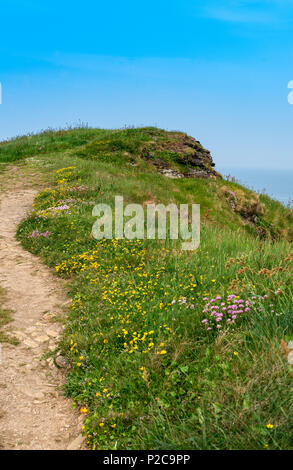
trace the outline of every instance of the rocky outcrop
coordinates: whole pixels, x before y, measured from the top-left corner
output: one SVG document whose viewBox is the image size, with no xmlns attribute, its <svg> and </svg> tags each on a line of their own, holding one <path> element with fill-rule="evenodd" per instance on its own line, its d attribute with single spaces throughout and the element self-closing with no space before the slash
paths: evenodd
<svg viewBox="0 0 293 470">
<path fill-rule="evenodd" d="M 191 137 L 186 134 L 178 132 L 164 132 L 164 136 L 159 135 L 153 137 L 151 141 L 147 142 L 142 150 L 142 157 L 156 167 L 159 172 L 171 178 L 217 178 L 222 176 L 214 169 L 215 164 L 209 151 L 202 146 L 200 142 Z"/>
</svg>

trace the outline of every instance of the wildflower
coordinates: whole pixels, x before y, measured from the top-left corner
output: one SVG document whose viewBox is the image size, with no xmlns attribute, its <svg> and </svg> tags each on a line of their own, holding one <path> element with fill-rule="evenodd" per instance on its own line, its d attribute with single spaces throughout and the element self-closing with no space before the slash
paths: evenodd
<svg viewBox="0 0 293 470">
<path fill-rule="evenodd" d="M 167 353 L 167 351 L 165 350 L 160 350 L 162 351 L 158 352 L 158 354 L 163 355 Z"/>
<path fill-rule="evenodd" d="M 81 408 L 80 411 L 83 415 L 84 414 L 88 413 L 89 410 L 86 408 Z"/>
<path fill-rule="evenodd" d="M 106 423 L 100 422 L 99 425 L 101 427 L 103 427 L 105 424 Z"/>
<path fill-rule="evenodd" d="M 236 194 L 231 190 L 229 190 L 228 192 L 236 201 L 237 199 Z"/>
<path fill-rule="evenodd" d="M 265 426 L 269 429 L 273 429 L 274 427 L 274 425 L 270 423 L 269 423 Z"/>
</svg>

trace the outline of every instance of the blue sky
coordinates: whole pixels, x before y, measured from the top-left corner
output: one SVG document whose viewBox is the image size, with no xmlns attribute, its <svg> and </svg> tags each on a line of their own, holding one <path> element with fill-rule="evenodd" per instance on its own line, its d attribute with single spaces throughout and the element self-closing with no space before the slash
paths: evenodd
<svg viewBox="0 0 293 470">
<path fill-rule="evenodd" d="M 227 0 L 180 0 L 138 2 L 133 0 L 102 2 L 89 0 L 79 1 L 36 1 L 0 0 L 1 25 L 0 34 L 0 79 L 3 89 L 3 102 L 0 106 L 0 139 L 46 128 L 86 122 L 91 126 L 113 128 L 128 125 L 155 125 L 172 130 L 183 130 L 197 138 L 212 151 L 217 167 L 293 168 L 293 106 L 288 103 L 288 82 L 293 79 L 293 0 Z"/>
</svg>

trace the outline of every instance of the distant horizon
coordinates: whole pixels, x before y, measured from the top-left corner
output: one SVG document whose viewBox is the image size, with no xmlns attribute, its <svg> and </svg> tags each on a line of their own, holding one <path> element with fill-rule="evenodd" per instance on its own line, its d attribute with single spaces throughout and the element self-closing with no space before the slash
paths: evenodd
<svg viewBox="0 0 293 470">
<path fill-rule="evenodd" d="M 225 168 L 216 166 L 216 170 L 224 176 L 228 177 L 229 176 L 234 178 L 241 185 L 260 193 L 266 194 L 271 197 L 278 200 L 287 206 L 288 202 L 292 206 L 293 198 L 293 187 L 292 183 L 293 179 L 293 168 L 282 169 L 278 168 Z"/>
<path fill-rule="evenodd" d="M 233 170 L 235 169 L 240 170 L 244 170 L 263 171 L 277 171 L 284 172 L 289 171 L 287 170 L 293 171 L 293 167 L 282 168 L 278 167 L 242 167 L 244 166 L 234 167 L 230 166 L 228 167 L 218 166 L 216 163 L 216 169 L 225 170 Z"/>
</svg>

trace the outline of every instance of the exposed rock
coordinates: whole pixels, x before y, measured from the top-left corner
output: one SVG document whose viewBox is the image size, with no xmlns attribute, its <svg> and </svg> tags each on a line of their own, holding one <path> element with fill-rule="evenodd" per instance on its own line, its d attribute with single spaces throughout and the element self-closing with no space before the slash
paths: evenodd
<svg viewBox="0 0 293 470">
<path fill-rule="evenodd" d="M 293 341 L 290 341 L 288 344 L 288 348 L 291 350 L 293 350 Z"/>
<path fill-rule="evenodd" d="M 53 337 L 54 338 L 58 337 L 59 333 L 59 332 L 55 330 L 50 329 L 46 331 L 46 333 L 49 337 Z"/>
<path fill-rule="evenodd" d="M 36 326 L 31 326 L 33 327 L 30 327 L 26 329 L 26 333 L 32 334 L 36 332 L 37 329 Z"/>
<path fill-rule="evenodd" d="M 162 174 L 168 177 L 173 179 L 184 178 L 184 176 L 185 175 L 181 174 L 175 170 L 163 168 L 164 169 L 159 169 L 158 171 Z"/>
<path fill-rule="evenodd" d="M 47 320 L 51 320 L 53 317 L 54 319 L 55 313 L 51 312 L 49 313 L 47 313 L 43 315 L 43 319 L 47 321 Z"/>
<path fill-rule="evenodd" d="M 82 435 L 80 435 L 75 439 L 68 445 L 67 450 L 80 450 L 82 447 L 84 443 L 85 439 Z"/>
<path fill-rule="evenodd" d="M 187 178 L 201 178 L 206 179 L 211 177 L 212 176 L 208 171 L 202 170 L 201 170 L 192 169 L 185 173 L 184 172 L 184 177 Z"/>
<path fill-rule="evenodd" d="M 201 146 L 200 142 L 191 137 L 186 134 L 179 132 L 164 132 L 162 135 L 154 136 L 152 140 L 146 143 L 142 151 L 142 157 L 157 168 L 159 172 L 171 178 L 199 178 L 222 177 L 219 173 L 214 170 L 215 165 L 211 156 L 210 152 Z M 174 163 L 179 168 L 175 170 Z"/>
<path fill-rule="evenodd" d="M 31 340 L 32 339 L 27 338 L 27 339 L 23 341 L 24 345 L 30 348 L 34 348 L 38 347 L 38 344 Z"/>
<path fill-rule="evenodd" d="M 50 340 L 48 347 L 48 348 L 50 351 L 54 351 L 56 348 L 56 344 L 51 341 Z"/>
<path fill-rule="evenodd" d="M 43 336 L 39 336 L 34 339 L 40 343 L 43 343 L 47 341 L 49 341 L 49 340 L 48 336 L 42 335 Z"/>
<path fill-rule="evenodd" d="M 34 399 L 37 400 L 42 400 L 46 397 L 45 396 L 43 392 L 37 392 L 39 393 L 35 393 L 33 396 Z"/>
<path fill-rule="evenodd" d="M 70 367 L 70 363 L 67 358 L 61 355 L 59 356 L 55 359 L 55 361 L 57 365 L 58 366 L 62 368 L 68 368 Z"/>
</svg>

